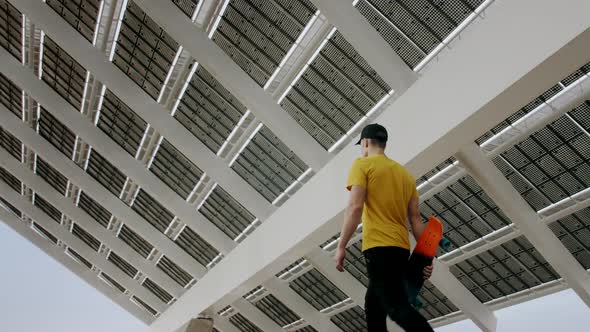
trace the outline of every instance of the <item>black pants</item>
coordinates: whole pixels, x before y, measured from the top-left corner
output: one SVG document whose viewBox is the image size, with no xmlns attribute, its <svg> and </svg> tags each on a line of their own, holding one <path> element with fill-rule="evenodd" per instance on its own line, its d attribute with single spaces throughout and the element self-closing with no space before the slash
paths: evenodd
<svg viewBox="0 0 590 332">
<path fill-rule="evenodd" d="M 365 300 L 365 312 L 369 332 L 386 332 L 386 317 L 388 316 L 407 332 L 429 332 L 433 330 L 423 316 L 409 304 L 408 298 L 404 284 L 405 273 L 409 256 L 409 250 L 397 247 L 377 247 L 369 249 L 364 252 L 369 278 L 369 283 Z"/>
</svg>

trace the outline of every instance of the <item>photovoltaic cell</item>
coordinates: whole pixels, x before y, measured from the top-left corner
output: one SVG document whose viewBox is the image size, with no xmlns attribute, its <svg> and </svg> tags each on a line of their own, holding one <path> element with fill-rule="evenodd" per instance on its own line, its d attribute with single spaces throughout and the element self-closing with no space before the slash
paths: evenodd
<svg viewBox="0 0 590 332">
<path fill-rule="evenodd" d="M 325 309 L 348 298 L 346 295 L 316 269 L 311 270 L 291 282 L 289 286 L 303 298 L 318 310 Z"/>
<path fill-rule="evenodd" d="M 92 42 L 100 4 L 101 0 L 47 0 L 46 3 L 48 5 L 54 10 L 67 22 L 84 36 L 88 41 Z"/>
</svg>

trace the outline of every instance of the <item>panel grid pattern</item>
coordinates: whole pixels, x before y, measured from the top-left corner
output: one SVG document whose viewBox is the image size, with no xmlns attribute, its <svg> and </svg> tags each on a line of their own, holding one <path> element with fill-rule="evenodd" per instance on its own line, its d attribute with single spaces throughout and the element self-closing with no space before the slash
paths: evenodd
<svg viewBox="0 0 590 332">
<path fill-rule="evenodd" d="M 195 165 L 171 144 L 164 138 L 159 147 L 152 164 L 151 163 L 150 170 L 173 190 L 186 200 L 203 174 L 202 170 Z"/>
<path fill-rule="evenodd" d="M 136 197 L 132 206 L 132 209 L 140 215 L 150 224 L 155 228 L 163 234 L 174 218 L 174 215 L 161 204 L 158 202 L 150 195 L 142 189 L 140 189 Z"/>
<path fill-rule="evenodd" d="M 223 232 L 231 238 L 236 239 L 256 218 L 245 208 L 224 190 L 218 185 L 212 192 L 199 210 L 203 215 Z"/>
<path fill-rule="evenodd" d="M 416 180 L 416 182 L 417 186 L 418 186 L 438 173 L 449 166 L 451 166 L 456 160 L 455 158 L 451 156 L 451 157 L 447 159 L 422 176 Z"/>
<path fill-rule="evenodd" d="M 590 208 L 586 208 L 571 215 L 561 219 L 551 224 L 550 228 L 572 254 L 585 269 L 590 269 Z"/>
<path fill-rule="evenodd" d="M 331 321 L 339 327 L 342 331 L 347 332 L 368 332 L 365 316 L 365 311 L 361 307 L 357 306 L 342 312 L 330 318 Z"/>
<path fill-rule="evenodd" d="M 109 90 L 107 90 L 104 97 L 104 100 L 97 125 L 100 129 L 130 154 L 135 156 L 147 127 L 147 123 L 134 112 L 115 95 Z"/>
<path fill-rule="evenodd" d="M 136 233 L 130 228 L 123 223 L 119 232 L 118 237 L 129 246 L 138 253 L 145 258 L 148 258 L 151 252 L 154 247 L 148 242 Z"/>
<path fill-rule="evenodd" d="M 108 190 L 117 197 L 119 197 L 127 177 L 120 171 L 102 156 L 93 149 L 90 154 L 87 171 L 88 174 L 104 186 Z"/>
<path fill-rule="evenodd" d="M 559 278 L 559 276 L 525 237 L 518 238 L 452 266 L 451 271 L 481 302 L 486 302 L 524 290 Z"/>
<path fill-rule="evenodd" d="M 99 248 L 100 248 L 101 242 L 77 224 L 74 224 L 72 228 L 72 234 L 79 238 L 81 240 L 85 243 L 91 248 L 95 251 L 98 252 Z"/>
<path fill-rule="evenodd" d="M 67 251 L 78 260 L 78 261 L 89 269 L 93 268 L 92 267 L 92 263 L 91 263 L 77 252 L 70 248 L 68 248 Z"/>
<path fill-rule="evenodd" d="M 422 301 L 423 305 L 419 310 L 419 311 L 427 320 L 431 320 L 440 317 L 444 316 L 451 313 L 459 311 L 459 309 L 429 281 L 426 281 L 423 287 L 420 292 L 419 297 L 420 301 Z"/>
<path fill-rule="evenodd" d="M 299 320 L 301 318 L 297 315 L 284 304 L 271 294 L 262 299 L 255 303 L 255 306 L 276 323 L 280 326 L 285 326 Z"/>
<path fill-rule="evenodd" d="M 193 279 L 191 275 L 167 257 L 163 256 L 157 264 L 158 269 L 159 268 L 182 287 L 186 287 Z"/>
<path fill-rule="evenodd" d="M 49 112 L 42 107 L 41 106 L 40 115 L 38 122 L 38 133 L 61 152 L 69 158 L 71 158 L 73 154 L 76 139 L 76 135 Z"/>
<path fill-rule="evenodd" d="M 32 223 L 32 228 L 39 232 L 44 236 L 50 241 L 56 244 L 58 243 L 58 239 L 51 233 L 41 226 L 35 222 Z"/>
<path fill-rule="evenodd" d="M 336 32 L 324 46 L 318 55 L 294 85 L 280 105 L 326 149 L 330 147 L 343 136 L 392 89 L 382 79 L 344 38 L 340 33 Z"/>
<path fill-rule="evenodd" d="M 20 210 L 19 210 L 7 201 L 0 196 L 0 205 L 4 205 L 5 209 L 6 208 L 11 212 L 20 218 L 22 217 Z"/>
<path fill-rule="evenodd" d="M 515 188 L 536 211 L 577 193 L 586 188 L 590 187 L 590 137 L 586 131 L 579 127 L 574 118 L 565 115 L 503 153 L 494 160 L 495 164 L 510 181 Z M 575 110 L 577 117 L 584 119 L 590 118 L 590 109 L 585 104 Z"/>
<path fill-rule="evenodd" d="M 0 73 L 0 103 L 8 109 L 20 119 L 22 119 L 22 90 L 4 75 Z"/>
<path fill-rule="evenodd" d="M 471 176 L 465 176 L 432 197 L 426 200 L 421 204 L 420 209 L 421 215 L 425 220 L 430 216 L 439 216 L 445 227 L 444 235 L 452 244 L 449 251 L 476 240 L 489 233 L 512 223 L 475 181 Z M 439 248 L 439 255 L 444 252 Z"/>
<path fill-rule="evenodd" d="M 571 74 L 562 80 L 561 83 L 565 86 L 569 86 L 584 75 L 586 75 L 590 73 L 590 63 L 587 63 L 575 72 Z"/>
<path fill-rule="evenodd" d="M 236 313 L 229 318 L 229 321 L 241 331 L 246 332 L 263 332 L 262 330 L 255 325 L 249 320 L 245 317 L 239 313 Z"/>
<path fill-rule="evenodd" d="M 53 88 L 57 93 L 65 99 L 73 106 L 79 110 L 81 106 L 84 90 L 86 75 L 86 70 L 50 38 L 46 36 L 44 39 L 43 63 L 42 67 L 43 71 L 42 76 L 43 81 Z"/>
<path fill-rule="evenodd" d="M 22 143 L 15 137 L 10 133 L 1 127 L 0 128 L 0 145 L 10 154 L 15 158 L 20 161 L 21 159 L 22 147 Z"/>
<path fill-rule="evenodd" d="M 111 213 L 94 200 L 84 192 L 82 191 L 79 196 L 78 207 L 84 211 L 94 219 L 98 223 L 105 228 L 107 227 L 111 217 Z"/>
<path fill-rule="evenodd" d="M 124 287 L 112 278 L 106 274 L 102 272 L 101 273 L 101 277 L 102 277 L 108 281 L 111 285 L 122 293 L 123 293 L 127 290 Z"/>
<path fill-rule="evenodd" d="M 348 298 L 346 295 L 316 269 L 313 269 L 289 283 L 289 286 L 304 299 L 308 302 L 315 308 L 319 310 L 327 308 Z"/>
<path fill-rule="evenodd" d="M 138 303 L 140 307 L 141 307 L 154 316 L 158 314 L 158 312 L 142 300 L 139 298 L 135 296 L 132 296 L 132 299 Z"/>
<path fill-rule="evenodd" d="M 51 166 L 41 158 L 37 155 L 36 162 L 36 174 L 39 176 L 49 184 L 62 195 L 66 195 L 65 194 L 67 190 L 68 179 L 54 168 Z"/>
<path fill-rule="evenodd" d="M 154 99 L 157 99 L 176 54 L 179 44 L 159 26 L 133 1 L 129 1 L 123 20 L 113 62 L 118 67 L 126 74 L 148 94 Z"/>
<path fill-rule="evenodd" d="M 175 241 L 175 243 L 190 255 L 203 266 L 207 266 L 214 258 L 218 256 L 219 252 L 196 233 L 191 229 L 186 226 L 179 236 Z"/>
<path fill-rule="evenodd" d="M 203 67 L 199 66 L 190 81 L 174 116 L 177 120 L 210 149 L 216 153 L 227 139 L 246 111 L 246 107 L 234 96 L 226 89 Z"/>
<path fill-rule="evenodd" d="M 62 222 L 61 221 L 62 213 L 56 208 L 51 204 L 41 197 L 39 194 L 35 193 L 34 198 L 34 205 L 41 209 L 47 215 L 52 219 L 58 223 Z"/>
<path fill-rule="evenodd" d="M 159 286 L 154 282 L 148 278 L 146 278 L 142 285 L 153 294 L 165 303 L 169 303 L 173 298 L 173 296 Z"/>
<path fill-rule="evenodd" d="M 265 84 L 276 69 L 305 26 L 311 19 L 316 9 L 309 0 L 278 0 L 274 1 L 268 0 L 231 0 L 224 13 L 215 33 L 211 38 L 249 75 L 261 86 Z"/>
<path fill-rule="evenodd" d="M 67 22 L 84 36 L 88 41 L 92 42 L 98 14 L 99 10 L 100 2 L 99 0 L 47 0 L 46 3 L 62 17 Z"/>
<path fill-rule="evenodd" d="M 22 14 L 6 0 L 0 0 L 0 45 L 3 47 L 19 60 L 21 60 L 22 54 L 21 41 L 22 43 Z"/>
<path fill-rule="evenodd" d="M 131 278 L 134 278 L 138 271 L 138 270 L 125 260 L 115 253 L 116 252 L 111 251 L 108 256 L 108 260 L 120 269 Z"/>
<path fill-rule="evenodd" d="M 289 187 L 309 167 L 271 131 L 267 127 L 263 126 L 242 152 L 232 167 L 236 172 L 270 202 L 271 202 Z"/>
<path fill-rule="evenodd" d="M 171 0 L 186 16 L 190 18 L 193 14 L 199 2 L 198 0 Z"/>
</svg>

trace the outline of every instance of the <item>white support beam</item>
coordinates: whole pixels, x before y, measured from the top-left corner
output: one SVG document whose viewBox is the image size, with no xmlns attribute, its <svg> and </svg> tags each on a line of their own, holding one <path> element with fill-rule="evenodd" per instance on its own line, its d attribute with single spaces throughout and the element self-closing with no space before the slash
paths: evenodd
<svg viewBox="0 0 590 332">
<path fill-rule="evenodd" d="M 29 17 L 50 36 L 61 47 L 74 59 L 88 70 L 135 112 L 152 126 L 198 167 L 204 171 L 250 211 L 260 218 L 265 218 L 273 212 L 274 208 L 252 187 L 236 173 L 227 167 L 226 163 L 219 158 L 181 124 L 170 116 L 168 111 L 154 100 L 118 68 L 105 57 L 102 51 L 94 47 L 72 27 L 42 2 L 34 0 L 12 0 L 12 4 L 23 13 Z M 154 4 L 164 4 L 174 9 L 177 15 L 173 20 L 189 20 L 173 4 L 154 0 Z M 190 23 L 191 28 L 180 33 L 171 35 L 187 36 L 187 31 L 197 27 Z M 2 73 L 10 71 L 2 60 Z M 201 50 L 206 48 L 202 45 L 198 45 Z"/>
<path fill-rule="evenodd" d="M 232 305 L 237 311 L 253 323 L 263 331 L 266 332 L 284 332 L 281 326 L 280 326 L 272 320 L 256 307 L 248 301 L 241 297 L 235 301 Z"/>
<path fill-rule="evenodd" d="M 152 226 L 134 211 L 81 169 L 52 145 L 23 123 L 19 121 L 0 104 L 0 122 L 8 128 L 11 133 L 27 146 L 31 148 L 60 173 L 66 174 L 70 180 L 91 197 L 120 220 L 122 220 L 144 239 L 163 252 L 177 264 L 181 266 L 188 272 L 194 276 L 203 275 L 206 271 L 203 267 L 198 265 L 194 259 L 162 234 L 154 230 Z"/>
<path fill-rule="evenodd" d="M 94 272 L 83 267 L 65 254 L 63 249 L 42 238 L 37 234 L 26 224 L 13 214 L 0 207 L 0 220 L 21 236 L 30 242 L 60 264 L 122 308 L 135 317 L 146 324 L 150 324 L 154 320 L 153 316 L 134 304 L 122 293 L 98 279 Z"/>
<path fill-rule="evenodd" d="M 406 166 L 413 175 L 420 176 L 458 150 L 460 146 L 472 141 L 544 91 L 546 87 L 555 84 L 555 77 L 565 77 L 587 58 L 590 32 L 584 32 L 590 25 L 586 14 L 590 9 L 590 3 L 584 0 L 572 0 L 566 7 L 559 3 L 523 0 L 493 4 L 487 8 L 485 20 L 478 19 L 453 42 L 453 51 L 446 54 L 435 64 L 382 114 L 375 120 L 389 128 L 391 145 L 387 151 L 389 156 Z M 181 325 L 196 314 L 219 302 L 229 304 L 246 290 L 253 289 L 294 261 L 303 256 L 339 231 L 347 193 L 343 188 L 349 166 L 359 153 L 358 148 L 348 145 L 300 190 L 253 233 L 183 296 L 152 325 L 152 331 L 169 331 Z M 548 26 L 542 17 L 552 17 L 552 24 Z M 407 141 L 412 136 L 412 144 L 402 144 Z M 505 51 L 519 48 L 517 53 Z M 527 41 L 527 47 L 522 47 L 523 41 Z"/>
<path fill-rule="evenodd" d="M 333 24 L 354 48 L 398 95 L 405 91 L 417 80 L 418 76 L 400 57 L 383 38 L 371 25 L 367 19 L 354 7 L 350 1 L 346 2 L 329 0 L 311 0 L 327 18 L 329 22 Z"/>
<path fill-rule="evenodd" d="M 236 246 L 231 239 L 199 213 L 195 213 L 194 208 L 146 168 L 142 162 L 135 159 L 84 116 L 43 82 L 39 80 L 26 68 L 18 64 L 16 60 L 10 59 L 8 52 L 0 48 L 0 69 L 12 80 L 23 89 L 27 91 L 53 115 L 109 160 L 114 165 L 141 187 L 197 232 L 208 242 L 218 250 L 224 254 L 232 250 Z"/>
<path fill-rule="evenodd" d="M 112 263 L 96 252 L 81 240 L 76 237 L 61 226 L 48 216 L 40 209 L 31 203 L 26 201 L 25 198 L 16 192 L 8 185 L 0 181 L 0 192 L 2 192 L 2 197 L 12 205 L 32 219 L 41 226 L 98 268 L 103 271 L 132 293 L 140 298 L 159 312 L 161 312 L 166 309 L 167 305 L 136 281 L 130 277 Z"/>
<path fill-rule="evenodd" d="M 289 304 L 289 308 L 295 313 L 318 331 L 327 332 L 341 332 L 341 330 L 325 316 L 304 300 L 294 291 L 289 287 L 287 283 L 275 277 L 262 284 L 267 290 L 281 302 Z"/>
<path fill-rule="evenodd" d="M 116 253 L 128 262 L 133 262 L 133 265 L 152 280 L 169 292 L 172 295 L 177 298 L 183 293 L 184 289 L 168 276 L 145 259 L 132 249 L 120 239 L 115 236 L 112 232 L 103 227 L 85 212 L 76 206 L 71 199 L 62 195 L 54 189 L 46 182 L 29 170 L 23 167 L 17 160 L 13 158 L 4 150 L 0 148 L 0 165 L 27 186 L 39 194 L 51 204 L 74 221 L 98 240 Z"/>
<path fill-rule="evenodd" d="M 318 170 L 329 160 L 329 153 L 316 141 L 284 110 L 277 103 L 270 94 L 266 92 L 251 78 L 216 44 L 208 37 L 204 30 L 193 24 L 190 19 L 181 13 L 179 9 L 165 1 L 154 1 L 136 0 L 135 2 L 157 23 L 187 49 L 198 62 L 202 65 L 226 88 L 233 94 L 261 121 L 267 126 L 308 165 L 314 170 Z"/>
<path fill-rule="evenodd" d="M 588 274 L 553 233 L 546 224 L 542 222 L 538 215 L 502 174 L 498 168 L 484 154 L 475 143 L 471 143 L 460 150 L 456 157 L 464 165 L 468 172 L 504 213 L 522 232 L 546 260 L 559 274 L 586 304 L 590 307 L 590 278 Z"/>
</svg>

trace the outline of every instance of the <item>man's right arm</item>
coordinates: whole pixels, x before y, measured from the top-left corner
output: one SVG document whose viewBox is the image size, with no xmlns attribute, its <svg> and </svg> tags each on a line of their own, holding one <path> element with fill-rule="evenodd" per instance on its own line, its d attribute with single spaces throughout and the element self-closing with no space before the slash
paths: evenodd
<svg viewBox="0 0 590 332">
<path fill-rule="evenodd" d="M 410 200 L 408 207 L 408 217 L 410 221 L 410 225 L 415 239 L 418 240 L 424 229 L 426 225 L 422 221 L 419 210 L 419 199 L 417 195 Z"/>
</svg>

